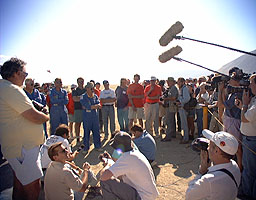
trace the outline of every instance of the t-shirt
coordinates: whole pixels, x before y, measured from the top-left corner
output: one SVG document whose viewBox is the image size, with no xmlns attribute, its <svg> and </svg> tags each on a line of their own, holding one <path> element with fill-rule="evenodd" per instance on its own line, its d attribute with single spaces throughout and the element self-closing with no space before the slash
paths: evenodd
<svg viewBox="0 0 256 200">
<path fill-rule="evenodd" d="M 154 88 L 151 93 L 147 96 L 146 95 L 145 97 L 145 102 L 148 103 L 158 103 L 161 95 L 162 95 L 162 90 L 160 86 L 159 85 L 155 85 Z M 152 85 L 148 85 L 148 87 L 147 85 L 144 91 L 144 94 L 147 95 L 145 94 L 150 90 L 151 86 Z M 159 98 L 157 99 L 149 99 L 148 96 L 151 97 L 155 97 L 156 96 L 159 95 Z"/>
<path fill-rule="evenodd" d="M 34 107 L 31 101 L 27 96 L 21 87 L 13 84 L 7 80 L 1 79 L 0 82 L 0 141 L 3 154 L 5 158 L 12 158 L 21 157 L 21 151 L 23 146 L 26 149 L 31 149 L 43 143 L 44 139 L 43 129 L 43 125 L 34 123 L 23 117 L 21 114 L 25 111 Z"/>
<path fill-rule="evenodd" d="M 74 102 L 72 96 L 72 94 L 70 93 L 68 93 L 68 98 L 69 100 L 67 105 L 66 106 L 68 110 L 68 114 L 70 114 L 74 115 Z"/>
<path fill-rule="evenodd" d="M 247 110 L 244 115 L 245 117 L 249 122 L 241 122 L 241 126 L 240 129 L 243 134 L 243 135 L 250 136 L 256 136 L 256 96 L 255 96 L 252 98 Z"/>
<path fill-rule="evenodd" d="M 83 95 L 86 91 L 86 89 L 85 88 L 81 89 L 78 87 L 76 89 L 72 91 L 72 96 L 79 96 Z M 74 109 L 77 110 L 81 110 L 82 108 L 82 106 L 80 102 L 78 101 L 79 102 L 74 102 Z"/>
<path fill-rule="evenodd" d="M 113 174 L 115 177 L 122 176 L 124 182 L 136 189 L 142 200 L 151 200 L 156 199 L 159 194 L 157 189 L 156 187 L 154 174 L 152 169 L 147 159 L 146 158 L 140 151 L 136 150 L 131 150 L 133 151 L 126 152 L 122 154 L 122 155 L 109 169 Z"/>
<path fill-rule="evenodd" d="M 149 160 L 153 161 L 154 159 L 155 161 L 156 148 L 156 144 L 154 138 L 145 130 L 142 135 L 138 138 L 136 138 L 133 140 L 136 145 L 141 153 Z"/>
<path fill-rule="evenodd" d="M 44 181 L 44 185 L 45 197 L 46 200 L 60 200 L 58 199 L 72 200 L 74 199 L 74 195 L 73 190 L 78 191 L 82 188 L 83 184 L 79 177 L 73 173 L 71 169 L 66 166 L 62 163 L 54 161 L 53 160 L 50 164 L 48 169 L 47 169 Z"/>
<path fill-rule="evenodd" d="M 134 83 L 130 84 L 127 90 L 127 94 L 129 95 L 136 96 L 144 95 L 144 89 L 142 85 L 138 83 Z M 136 108 L 140 108 L 144 106 L 144 97 L 140 98 L 132 98 L 133 103 Z M 129 100 L 128 106 L 132 106 Z"/>
<path fill-rule="evenodd" d="M 41 158 L 42 168 L 48 168 L 49 165 L 51 161 L 48 155 L 48 151 L 49 147 L 58 142 L 62 142 L 63 146 L 67 148 L 68 150 L 68 152 L 72 153 L 68 140 L 60 136 L 52 135 L 45 141 L 45 143 L 41 146 L 40 150 Z"/>
<path fill-rule="evenodd" d="M 100 97 L 100 99 L 109 99 L 116 98 L 116 96 L 114 90 L 110 89 L 106 90 L 105 88 L 102 92 L 101 90 Z M 114 102 L 110 102 L 112 103 L 102 103 L 102 105 L 114 105 Z"/>
<path fill-rule="evenodd" d="M 127 93 L 127 87 L 123 88 L 119 86 L 118 86 L 115 91 L 117 99 L 117 109 L 121 109 L 126 107 L 127 106 L 129 101 Z"/>
</svg>

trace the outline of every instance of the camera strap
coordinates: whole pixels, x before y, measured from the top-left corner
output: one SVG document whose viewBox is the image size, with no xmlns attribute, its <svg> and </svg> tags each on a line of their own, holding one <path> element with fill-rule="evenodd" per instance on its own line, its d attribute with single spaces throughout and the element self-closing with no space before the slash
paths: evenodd
<svg viewBox="0 0 256 200">
<path fill-rule="evenodd" d="M 229 177 L 230 175 L 230 179 L 231 177 L 234 182 L 236 186 L 237 187 L 238 187 L 237 183 L 232 173 L 226 169 L 223 168 L 215 171 L 220 171 L 226 173 Z"/>
</svg>

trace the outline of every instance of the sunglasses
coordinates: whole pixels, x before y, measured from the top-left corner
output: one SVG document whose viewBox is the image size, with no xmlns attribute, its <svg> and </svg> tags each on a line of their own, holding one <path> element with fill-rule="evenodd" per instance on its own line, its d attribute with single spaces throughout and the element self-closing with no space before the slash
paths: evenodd
<svg viewBox="0 0 256 200">
<path fill-rule="evenodd" d="M 24 75 L 26 78 L 28 75 L 28 73 L 23 71 L 21 71 Z"/>
<path fill-rule="evenodd" d="M 67 148 L 66 148 L 62 150 L 58 153 L 66 153 L 67 150 L 68 152 Z"/>
</svg>

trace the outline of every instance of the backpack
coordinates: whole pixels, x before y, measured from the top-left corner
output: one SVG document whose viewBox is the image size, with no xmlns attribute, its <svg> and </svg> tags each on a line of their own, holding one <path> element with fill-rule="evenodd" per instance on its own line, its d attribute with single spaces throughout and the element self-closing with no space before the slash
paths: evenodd
<svg viewBox="0 0 256 200">
<path fill-rule="evenodd" d="M 195 108 L 198 102 L 197 102 L 196 98 L 195 98 L 190 95 L 190 99 L 189 102 L 185 103 L 183 108 L 187 111 L 187 110 L 191 110 Z"/>
</svg>

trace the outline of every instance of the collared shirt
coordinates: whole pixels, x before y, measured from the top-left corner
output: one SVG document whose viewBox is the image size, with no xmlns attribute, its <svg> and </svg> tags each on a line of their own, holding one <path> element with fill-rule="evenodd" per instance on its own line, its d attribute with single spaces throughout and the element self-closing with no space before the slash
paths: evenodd
<svg viewBox="0 0 256 200">
<path fill-rule="evenodd" d="M 26 149 L 31 149 L 43 143 L 44 136 L 43 132 L 43 128 L 42 124 L 36 124 L 25 118 L 21 114 L 25 111 L 34 107 L 31 101 L 27 96 L 22 88 L 17 86 L 13 84 L 7 80 L 1 79 L 0 82 L 0 136 L 0 141 L 3 154 L 5 158 L 15 158 L 21 156 L 21 150 L 23 146 Z"/>
<path fill-rule="evenodd" d="M 73 190 L 78 191 L 82 188 L 83 184 L 79 177 L 73 173 L 71 169 L 66 166 L 62 163 L 54 161 L 52 161 L 46 172 L 44 183 L 45 199 L 48 200 L 55 200 L 59 199 L 72 200 L 74 199 L 74 195 Z"/>
<path fill-rule="evenodd" d="M 145 130 L 141 136 L 133 140 L 136 145 L 140 151 L 147 159 L 152 161 L 155 160 L 156 148 L 156 144 L 154 138 Z"/>
<path fill-rule="evenodd" d="M 146 95 L 147 92 L 151 89 L 151 85 L 150 85 L 146 86 L 146 87 L 144 91 L 145 99 L 146 104 L 147 103 L 158 103 L 160 101 L 160 95 L 161 97 L 162 95 L 162 90 L 160 86 L 159 85 L 155 85 L 154 88 L 151 93 L 147 96 Z M 159 96 L 157 99 L 150 99 L 147 97 L 157 97 L 155 96 Z"/>
<path fill-rule="evenodd" d="M 63 106 L 68 104 L 68 96 L 66 90 L 65 90 L 61 88 L 60 91 L 57 91 L 56 88 L 52 88 L 54 89 L 51 89 L 49 96 L 50 96 L 50 102 L 52 106 Z"/>
<path fill-rule="evenodd" d="M 223 164 L 215 165 L 208 168 L 209 171 L 204 175 L 197 175 L 194 180 L 193 180 L 189 183 L 189 187 L 186 192 L 186 199 L 189 200 L 197 200 L 201 199 L 214 200 L 232 200 L 236 198 L 238 190 L 232 178 L 227 174 L 221 171 L 217 171 L 217 170 L 222 169 L 226 169 L 233 174 L 238 186 L 240 183 L 241 174 L 239 168 L 235 161 L 231 160 L 231 162 Z"/>
<path fill-rule="evenodd" d="M 245 117 L 249 122 L 241 122 L 241 125 L 240 129 L 243 134 L 243 135 L 250 136 L 256 136 L 256 96 L 254 96 L 251 100 L 247 110 L 244 115 Z"/>
<path fill-rule="evenodd" d="M 185 103 L 189 102 L 190 98 L 190 95 L 188 87 L 185 86 L 187 85 L 183 85 L 182 88 L 179 89 L 179 94 L 178 99 L 180 102 L 182 107 L 183 107 Z"/>
<path fill-rule="evenodd" d="M 107 90 L 103 89 L 105 90 L 101 91 L 100 95 L 100 99 L 107 99 L 116 98 L 116 96 L 114 90 L 110 89 Z M 114 102 L 110 102 L 112 103 L 103 103 L 103 105 L 114 105 Z"/>
</svg>

